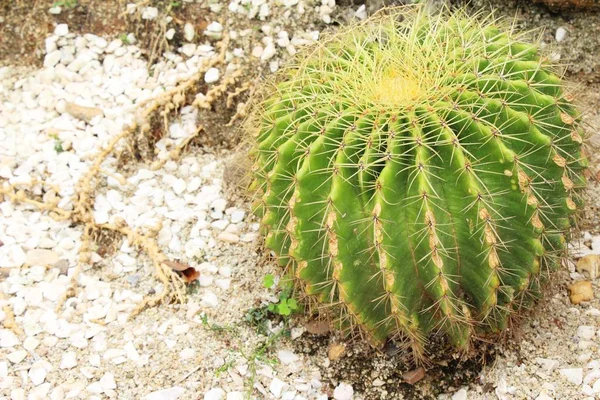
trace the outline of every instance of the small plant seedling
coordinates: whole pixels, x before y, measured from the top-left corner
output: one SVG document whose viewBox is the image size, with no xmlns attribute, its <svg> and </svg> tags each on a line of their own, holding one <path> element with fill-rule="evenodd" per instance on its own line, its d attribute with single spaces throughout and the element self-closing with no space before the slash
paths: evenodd
<svg viewBox="0 0 600 400">
<path fill-rule="evenodd" d="M 119 39 L 125 44 L 130 44 L 129 42 L 128 35 L 126 33 L 122 33 L 119 35 Z"/>
<path fill-rule="evenodd" d="M 54 139 L 54 149 L 57 153 L 61 153 L 65 151 L 64 150 L 62 146 L 62 140 L 55 134 L 51 134 L 50 137 Z"/>
<path fill-rule="evenodd" d="M 272 288 L 275 283 L 275 278 L 273 274 L 267 274 L 263 279 L 263 286 L 266 288 Z"/>
</svg>

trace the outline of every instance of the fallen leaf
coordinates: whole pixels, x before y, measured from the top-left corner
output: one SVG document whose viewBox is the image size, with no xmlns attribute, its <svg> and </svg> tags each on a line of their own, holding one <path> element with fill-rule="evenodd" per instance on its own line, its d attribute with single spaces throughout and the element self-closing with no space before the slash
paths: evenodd
<svg viewBox="0 0 600 400">
<path fill-rule="evenodd" d="M 307 332 L 311 334 L 318 335 L 323 335 L 327 334 L 330 330 L 330 325 L 328 321 L 326 320 L 312 320 L 314 321 L 309 321 L 305 326 Z"/>
<path fill-rule="evenodd" d="M 571 303 L 577 305 L 584 301 L 589 301 L 594 299 L 594 295 L 591 281 L 579 281 L 569 286 L 568 289 L 570 296 Z"/>
<path fill-rule="evenodd" d="M 413 385 L 425 377 L 425 371 L 423 367 L 420 367 L 416 369 L 408 372 L 407 372 L 402 375 L 403 380 L 407 382 L 408 384 Z"/>
<path fill-rule="evenodd" d="M 195 269 L 192 267 L 189 268 L 181 272 L 186 283 L 190 283 L 200 277 L 200 272 Z"/>
<path fill-rule="evenodd" d="M 164 264 L 168 266 L 170 268 L 175 271 L 182 272 L 188 269 L 188 268 L 192 268 L 189 265 L 173 261 L 166 260 L 168 261 L 164 261 Z"/>
<path fill-rule="evenodd" d="M 186 264 L 181 263 L 173 261 L 167 261 L 169 260 L 165 261 L 164 260 L 164 264 L 173 270 L 180 273 L 182 275 L 183 279 L 186 283 L 190 283 L 199 278 L 201 273 L 194 268 Z"/>
<path fill-rule="evenodd" d="M 328 353 L 328 357 L 331 361 L 335 361 L 339 359 L 343 354 L 345 352 L 346 346 L 345 344 L 334 343 L 329 346 Z"/>
</svg>

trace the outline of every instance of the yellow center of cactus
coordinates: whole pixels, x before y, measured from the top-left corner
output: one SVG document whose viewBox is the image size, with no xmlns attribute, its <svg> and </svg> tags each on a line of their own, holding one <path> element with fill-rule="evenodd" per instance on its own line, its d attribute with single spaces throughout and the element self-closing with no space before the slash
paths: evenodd
<svg viewBox="0 0 600 400">
<path fill-rule="evenodd" d="M 383 73 L 381 77 L 370 84 L 371 88 L 371 96 L 375 102 L 394 105 L 408 102 L 412 102 L 421 97 L 424 92 L 422 88 L 419 79 L 413 74 L 403 71 L 401 72 L 395 69 L 391 68 Z"/>
</svg>

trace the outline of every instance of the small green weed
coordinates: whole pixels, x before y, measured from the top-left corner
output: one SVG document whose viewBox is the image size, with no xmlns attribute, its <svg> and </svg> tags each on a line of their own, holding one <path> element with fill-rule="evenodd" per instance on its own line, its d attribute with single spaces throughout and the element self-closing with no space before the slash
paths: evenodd
<svg viewBox="0 0 600 400">
<path fill-rule="evenodd" d="M 61 153 L 65 151 L 64 150 L 62 146 L 62 140 L 55 134 L 51 134 L 50 137 L 54 139 L 54 149 L 57 153 Z"/>
<path fill-rule="evenodd" d="M 55 1 L 52 6 L 55 7 L 64 7 L 68 9 L 70 9 L 74 8 L 78 6 L 78 0 L 58 0 L 60 1 Z"/>
</svg>

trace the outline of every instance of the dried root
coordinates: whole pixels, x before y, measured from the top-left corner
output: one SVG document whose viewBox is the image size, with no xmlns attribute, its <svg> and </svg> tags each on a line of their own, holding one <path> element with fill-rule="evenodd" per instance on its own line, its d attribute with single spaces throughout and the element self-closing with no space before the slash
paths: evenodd
<svg viewBox="0 0 600 400">
<path fill-rule="evenodd" d="M 46 195 L 44 200 L 39 199 L 32 194 L 33 187 L 40 185 L 49 192 L 56 193 L 60 190 L 45 182 L 35 181 L 27 185 L 11 185 L 5 182 L 0 189 L 0 198 L 7 199 L 16 204 L 28 204 L 58 220 L 69 220 L 84 227 L 79 259 L 71 281 L 71 287 L 57 304 L 57 310 L 62 307 L 67 298 L 76 295 L 77 280 L 83 265 L 90 263 L 93 249 L 93 239 L 99 232 L 108 231 L 127 238 L 129 243 L 147 254 L 152 261 L 155 274 L 163 286 L 162 292 L 148 296 L 132 311 L 131 318 L 150 306 L 154 306 L 164 301 L 183 301 L 185 297 L 185 284 L 178 274 L 167 265 L 168 258 L 160 249 L 155 238 L 158 231 L 143 232 L 132 228 L 122 219 L 105 224 L 95 222 L 93 214 L 96 190 L 106 176 L 112 176 L 103 170 L 102 166 L 109 156 L 133 149 L 118 148 L 119 144 L 148 134 L 151 117 L 161 116 L 163 128 L 168 131 L 170 115 L 185 104 L 187 95 L 196 89 L 205 72 L 210 68 L 224 64 L 228 38 L 222 40 L 219 55 L 203 64 L 197 74 L 172 89 L 139 104 L 134 123 L 112 138 L 106 146 L 95 156 L 92 166 L 76 185 L 75 194 L 72 199 L 72 211 L 59 207 L 60 197 Z M 241 77 L 241 71 L 236 71 L 222 79 L 218 85 L 214 86 L 203 95 L 194 94 L 189 98 L 196 98 L 191 105 L 203 109 L 210 109 L 213 102 L 224 96 Z M 200 124 L 195 132 L 171 151 L 167 159 L 154 161 L 150 167 L 155 170 L 160 169 L 168 160 L 177 160 L 193 138 L 205 130 Z M 18 329 L 8 311 L 4 324 L 7 328 Z M 235 97 L 245 90 L 237 89 L 230 96 Z M 248 87 L 246 83 L 243 88 Z"/>
</svg>

